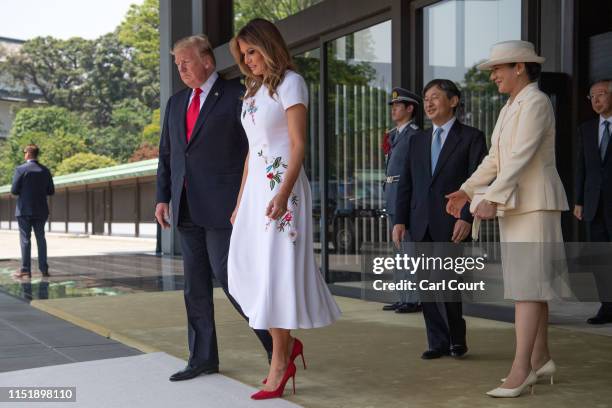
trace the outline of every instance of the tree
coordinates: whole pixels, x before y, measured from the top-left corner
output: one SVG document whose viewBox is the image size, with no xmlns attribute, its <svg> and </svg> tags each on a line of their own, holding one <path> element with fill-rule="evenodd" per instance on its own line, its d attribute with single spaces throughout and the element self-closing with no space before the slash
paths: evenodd
<svg viewBox="0 0 612 408">
<path fill-rule="evenodd" d="M 86 151 L 87 149 L 84 139 L 79 135 L 66 133 L 61 130 L 56 130 L 51 134 L 40 132 L 26 132 L 18 137 L 9 139 L 8 146 L 5 152 L 6 161 L 11 164 L 7 167 L 14 168 L 23 162 L 23 149 L 27 144 L 34 143 L 40 148 L 39 160 L 45 165 L 54 173 L 60 163 L 65 159 L 77 153 Z"/>
<path fill-rule="evenodd" d="M 55 175 L 62 175 L 74 173 L 101 168 L 115 166 L 117 163 L 111 158 L 106 156 L 98 155 L 91 153 L 78 153 L 65 159 L 58 165 Z"/>
<path fill-rule="evenodd" d="M 48 104 L 64 107 L 71 111 L 84 112 L 91 123 L 95 126 L 108 126 L 112 115 L 112 106 L 122 100 L 128 98 L 137 98 L 152 110 L 159 105 L 159 38 L 150 42 L 136 41 L 135 45 L 125 43 L 118 38 L 123 31 L 119 29 L 92 41 L 79 38 L 64 40 L 47 37 L 39 37 L 24 43 L 19 52 L 7 55 L 4 61 L 0 62 L 0 70 L 11 84 L 17 87 L 20 93 L 26 94 L 32 91 L 39 94 Z M 157 15 L 153 15 L 157 20 L 148 21 L 148 29 L 156 29 L 159 24 Z M 148 51 L 152 48 L 157 48 L 156 52 Z M 134 47 L 145 47 L 145 51 Z M 123 32 L 129 29 L 124 27 Z"/>
<path fill-rule="evenodd" d="M 499 112 L 507 100 L 507 96 L 499 93 L 495 84 L 489 78 L 491 72 L 478 70 L 475 65 L 468 70 L 464 76 L 464 80 L 460 88 L 462 92 L 462 105 L 465 111 L 461 118 L 463 122 L 482 130 L 485 134 L 489 143 L 491 136 Z"/>
<path fill-rule="evenodd" d="M 132 4 L 124 19 L 117 29 L 117 34 L 120 42 L 127 48 L 130 53 L 134 71 L 134 79 L 139 87 L 139 99 L 152 110 L 159 105 L 159 65 L 160 57 L 159 26 L 159 0 L 146 0 L 140 5 Z"/>
<path fill-rule="evenodd" d="M 463 89 L 474 92 L 481 91 L 479 92 L 493 93 L 497 93 L 497 88 L 494 82 L 491 81 L 489 77 L 490 73 L 489 71 L 477 69 L 476 65 L 469 69 L 464 76 L 464 84 Z"/>
<path fill-rule="evenodd" d="M 93 42 L 77 37 L 66 40 L 62 40 L 49 37 L 38 37 L 24 43 L 19 52 L 7 56 L 5 61 L 0 64 L 0 70 L 12 78 L 14 85 L 21 87 L 24 94 L 31 87 L 38 91 L 49 104 L 65 107 L 71 110 L 78 110 L 84 105 L 87 89 L 87 74 L 92 68 Z"/>
<path fill-rule="evenodd" d="M 159 157 L 159 147 L 156 145 L 152 145 L 144 141 L 134 152 L 128 161 L 129 162 L 135 162 L 157 158 Z"/>
<path fill-rule="evenodd" d="M 161 130 L 160 119 L 160 108 L 153 111 L 151 118 L 151 122 L 144 127 L 142 133 L 142 142 L 155 146 L 159 145 L 160 139 Z"/>
<path fill-rule="evenodd" d="M 10 182 L 14 168 L 23 162 L 23 149 L 27 144 L 34 143 L 40 147 L 40 160 L 53 172 L 64 159 L 76 153 L 86 151 L 85 135 L 88 129 L 78 116 L 61 107 L 40 107 L 38 108 L 24 108 L 18 111 L 14 121 L 7 141 L 0 145 L 0 183 L 5 184 Z"/>
<path fill-rule="evenodd" d="M 13 162 L 10 156 L 10 151 L 8 148 L 8 141 L 0 139 L 0 185 L 10 184 L 14 170 Z"/>
<path fill-rule="evenodd" d="M 110 126 L 93 129 L 88 139 L 88 144 L 94 153 L 111 157 L 120 162 L 124 163 L 130 158 L 141 142 L 141 135 L 143 127 L 146 125 L 151 114 L 148 108 L 136 99 L 129 99 L 121 102 L 113 106 L 113 111 Z"/>
<path fill-rule="evenodd" d="M 86 150 L 124 162 L 134 155 L 146 140 L 152 147 L 158 144 L 159 130 L 159 111 L 150 123 L 151 111 L 159 107 L 159 0 L 144 0 L 143 4 L 131 6 L 124 19 L 116 30 L 93 40 L 78 38 L 63 40 L 50 37 L 38 37 L 24 43 L 18 52 L 10 53 L 0 49 L 0 74 L 3 82 L 9 82 L 17 94 L 38 95 L 51 106 L 43 109 L 21 109 L 10 132 L 9 140 L 0 144 L 0 181 L 9 183 L 13 168 L 23 161 L 23 145 L 32 142 L 38 144 L 41 149 L 41 160 L 54 171 L 65 158 Z M 140 154 L 151 155 L 143 150 Z"/>
<path fill-rule="evenodd" d="M 46 106 L 35 108 L 22 108 L 16 114 L 9 136 L 11 138 L 20 138 L 24 133 L 33 132 L 39 132 L 51 134 L 56 131 L 62 131 L 66 133 L 70 133 L 84 135 L 86 132 L 86 126 L 76 114 L 69 112 L 66 108 L 54 106 Z"/>
<path fill-rule="evenodd" d="M 322 0 L 234 0 L 234 14 L 235 12 L 234 26 L 236 32 L 245 25 L 250 20 L 257 17 L 266 19 L 272 21 L 280 20 L 307 8 L 321 1 Z"/>
<path fill-rule="evenodd" d="M 141 93 L 139 87 L 135 80 L 137 73 L 130 59 L 129 53 L 120 42 L 116 33 L 110 33 L 100 37 L 95 43 L 93 50 L 92 63 L 87 80 L 85 105 L 80 108 L 92 124 L 97 127 L 110 125 L 114 106 L 127 99 L 137 99 Z"/>
</svg>

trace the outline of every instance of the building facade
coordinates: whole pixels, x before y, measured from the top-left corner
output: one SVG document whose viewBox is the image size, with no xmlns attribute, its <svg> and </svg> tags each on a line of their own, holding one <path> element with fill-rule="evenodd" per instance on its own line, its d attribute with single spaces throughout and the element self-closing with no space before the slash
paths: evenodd
<svg viewBox="0 0 612 408">
<path fill-rule="evenodd" d="M 463 93 L 462 121 L 482 130 L 490 137 L 498 113 L 505 101 L 488 80 L 487 74 L 479 73 L 474 66 L 488 56 L 491 45 L 499 41 L 521 39 L 533 42 L 538 52 L 546 58 L 540 87 L 550 95 L 557 115 L 557 149 L 558 167 L 569 198 L 573 201 L 573 185 L 575 130 L 579 123 L 593 116 L 587 96 L 590 82 L 597 77 L 612 77 L 611 69 L 602 56 L 612 56 L 612 2 L 572 0 L 325 0 L 306 3 L 312 5 L 276 22 L 292 52 L 298 68 L 310 86 L 309 127 L 309 144 L 304 165 L 313 188 L 315 237 L 320 265 L 329 283 L 352 280 L 353 274 L 360 271 L 360 254 L 369 244 L 388 241 L 389 237 L 382 193 L 384 156 L 380 146 L 384 132 L 390 125 L 387 101 L 392 86 L 399 86 L 419 92 L 425 83 L 434 78 L 448 78 L 459 84 Z M 229 40 L 235 31 L 236 3 L 222 0 L 160 0 L 162 103 L 182 86 L 173 65 L 169 52 L 174 41 L 192 33 L 207 33 L 215 49 L 219 72 L 230 78 L 240 75 L 229 52 Z M 580 240 L 582 231 L 569 212 L 564 214 L 563 225 L 566 241 Z M 490 222 L 484 231 L 488 239 L 496 240 L 496 225 Z M 165 251 L 172 251 L 173 238 L 170 233 L 164 236 Z M 426 127 L 421 114 L 417 121 Z"/>
</svg>

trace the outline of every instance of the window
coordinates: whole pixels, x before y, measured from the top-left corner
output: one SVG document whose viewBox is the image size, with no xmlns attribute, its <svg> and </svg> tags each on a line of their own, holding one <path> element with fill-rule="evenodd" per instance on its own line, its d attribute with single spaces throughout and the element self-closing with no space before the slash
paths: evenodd
<svg viewBox="0 0 612 408">
<path fill-rule="evenodd" d="M 387 21 L 331 41 L 327 46 L 328 96 L 327 104 L 328 176 L 328 215 L 327 226 L 330 239 L 329 271 L 332 281 L 359 279 L 361 249 L 366 243 L 387 241 L 390 235 L 383 211 L 384 207 L 382 184 L 385 169 L 384 154 L 381 148 L 382 138 L 390 123 L 388 100 L 391 89 L 391 22 Z"/>
</svg>

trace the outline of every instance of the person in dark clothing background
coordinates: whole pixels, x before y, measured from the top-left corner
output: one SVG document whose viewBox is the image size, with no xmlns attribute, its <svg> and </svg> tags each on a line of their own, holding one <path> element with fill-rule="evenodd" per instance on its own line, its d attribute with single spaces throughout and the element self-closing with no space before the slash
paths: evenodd
<svg viewBox="0 0 612 408">
<path fill-rule="evenodd" d="M 610 153 L 609 143 L 612 131 L 612 79 L 604 79 L 592 84 L 588 97 L 591 102 L 593 111 L 599 116 L 580 125 L 578 132 L 577 165 L 576 170 L 576 202 L 574 210 L 574 214 L 577 219 L 586 223 L 587 231 L 587 237 L 590 242 L 612 242 L 612 177 L 612 162 L 609 157 Z M 610 294 L 612 286 L 612 279 L 609 272 L 596 274 L 595 278 L 601 302 L 601 306 L 595 316 L 588 319 L 586 323 L 597 325 L 601 324 L 612 323 L 612 303 Z"/>
<path fill-rule="evenodd" d="M 43 276 L 48 277 L 47 249 L 44 229 L 49 213 L 47 201 L 47 196 L 53 195 L 55 191 L 52 177 L 49 169 L 38 162 L 39 148 L 34 144 L 29 144 L 24 149 L 24 158 L 26 162 L 16 168 L 12 182 L 11 193 L 17 197 L 16 216 L 19 227 L 22 258 L 22 266 L 13 276 L 17 278 L 31 278 L 31 234 L 34 229 L 38 250 L 38 258 L 39 270 Z"/>
</svg>

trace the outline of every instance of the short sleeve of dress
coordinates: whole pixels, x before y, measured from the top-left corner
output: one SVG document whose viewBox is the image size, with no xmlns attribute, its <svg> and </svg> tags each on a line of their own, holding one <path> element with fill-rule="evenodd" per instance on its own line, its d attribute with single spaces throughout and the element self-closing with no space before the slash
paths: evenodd
<svg viewBox="0 0 612 408">
<path fill-rule="evenodd" d="M 284 110 L 286 110 L 291 107 L 298 104 L 302 104 L 306 107 L 308 107 L 308 88 L 302 76 L 292 71 L 287 71 L 283 80 L 277 89 L 279 100 Z"/>
</svg>

